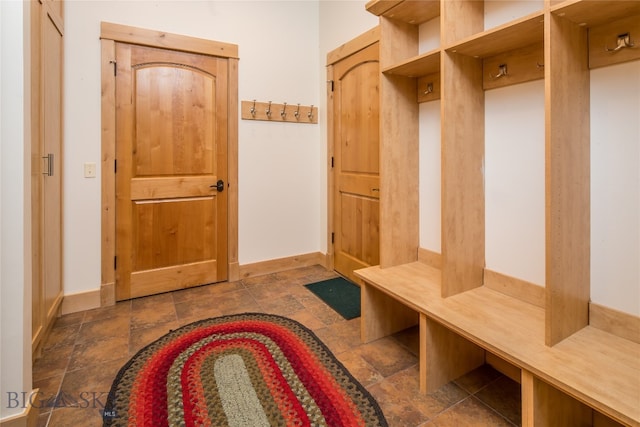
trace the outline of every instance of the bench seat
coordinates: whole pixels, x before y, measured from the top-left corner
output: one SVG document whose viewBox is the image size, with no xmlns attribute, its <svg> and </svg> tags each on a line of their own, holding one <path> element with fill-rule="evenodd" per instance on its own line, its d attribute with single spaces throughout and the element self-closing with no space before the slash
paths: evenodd
<svg viewBox="0 0 640 427">
<path fill-rule="evenodd" d="M 588 418 L 593 415 L 584 411 L 584 405 L 624 425 L 640 426 L 640 345 L 590 326 L 586 327 L 552 347 L 545 346 L 545 314 L 544 309 L 485 287 L 481 287 L 446 298 L 440 296 L 440 271 L 420 261 L 388 268 L 372 267 L 356 271 L 356 275 L 365 281 L 362 290 L 362 340 L 368 342 L 401 330 L 416 323 L 420 323 L 420 384 L 423 392 L 431 392 L 488 360 L 487 352 L 520 370 L 523 401 L 523 425 L 540 425 L 540 419 L 558 420 L 563 416 L 577 424 L 583 424 L 579 417 Z"/>
</svg>

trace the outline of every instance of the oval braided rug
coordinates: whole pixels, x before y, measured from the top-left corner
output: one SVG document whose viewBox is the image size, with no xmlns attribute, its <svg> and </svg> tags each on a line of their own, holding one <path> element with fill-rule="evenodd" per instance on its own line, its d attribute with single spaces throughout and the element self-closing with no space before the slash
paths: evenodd
<svg viewBox="0 0 640 427">
<path fill-rule="evenodd" d="M 388 426 L 377 403 L 361 384 L 357 382 L 324 344 L 308 329 L 296 321 L 276 315 L 247 313 L 198 321 L 171 332 L 139 351 L 120 371 L 114 381 L 104 409 L 104 426 L 217 426 L 252 427 L 267 426 Z"/>
</svg>

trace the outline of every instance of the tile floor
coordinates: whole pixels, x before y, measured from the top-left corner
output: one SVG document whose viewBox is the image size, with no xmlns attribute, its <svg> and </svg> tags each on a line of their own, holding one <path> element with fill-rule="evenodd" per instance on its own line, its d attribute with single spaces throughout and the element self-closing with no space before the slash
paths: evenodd
<svg viewBox="0 0 640 427">
<path fill-rule="evenodd" d="M 194 288 L 119 303 L 114 306 L 66 315 L 57 320 L 44 347 L 43 356 L 35 362 L 33 370 L 34 386 L 40 389 L 40 397 L 44 400 L 58 396 L 68 399 L 53 409 L 40 405 L 39 426 L 101 426 L 101 410 L 114 377 L 122 365 L 142 347 L 173 329 L 199 319 L 243 312 L 266 312 L 290 317 L 305 325 L 327 344 L 338 358 L 378 401 L 391 427 L 419 426 L 424 427 L 465 426 L 520 426 L 520 386 L 487 365 L 444 386 L 428 396 L 420 395 L 418 381 L 417 330 L 413 329 L 366 344 L 359 342 L 359 319 L 346 321 L 305 288 L 304 284 L 335 277 L 335 273 L 316 265 L 274 274 Z"/>
</svg>

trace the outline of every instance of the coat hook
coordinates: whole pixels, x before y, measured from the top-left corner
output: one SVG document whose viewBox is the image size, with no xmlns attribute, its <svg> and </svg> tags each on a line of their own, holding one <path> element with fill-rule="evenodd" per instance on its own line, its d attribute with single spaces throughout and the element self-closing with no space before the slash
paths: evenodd
<svg viewBox="0 0 640 427">
<path fill-rule="evenodd" d="M 507 65 L 505 64 L 500 64 L 499 67 L 499 71 L 497 75 L 496 75 L 492 77 L 496 79 L 502 77 L 507 76 Z"/>
<path fill-rule="evenodd" d="M 250 110 L 252 117 L 255 117 L 256 113 L 256 101 L 254 98 L 253 103 L 253 105 Z"/>
<path fill-rule="evenodd" d="M 426 87 L 426 89 L 423 94 L 426 95 L 427 95 L 433 92 L 433 83 L 428 83 Z"/>
<path fill-rule="evenodd" d="M 295 118 L 298 120 L 300 115 L 300 103 L 298 103 L 297 106 L 297 108 L 295 112 L 294 113 Z"/>
<path fill-rule="evenodd" d="M 270 118 L 271 116 L 271 107 L 272 101 L 268 101 L 268 106 L 266 110 L 266 116 Z"/>
<path fill-rule="evenodd" d="M 608 52 L 616 52 L 624 48 L 635 48 L 635 44 L 631 42 L 630 35 L 630 33 L 625 33 L 617 36 L 617 45 L 615 48 L 611 49 L 606 46 L 605 45 L 605 50 Z"/>
<path fill-rule="evenodd" d="M 287 104 L 288 103 L 284 102 L 283 107 L 280 113 L 281 116 L 284 120 L 286 117 L 286 108 Z"/>
<path fill-rule="evenodd" d="M 313 105 L 311 105 L 309 110 L 307 116 L 309 119 L 309 120 L 313 120 Z"/>
<path fill-rule="evenodd" d="M 538 69 L 542 69 L 544 68 L 544 64 L 542 64 L 538 62 L 536 62 L 536 65 Z"/>
</svg>

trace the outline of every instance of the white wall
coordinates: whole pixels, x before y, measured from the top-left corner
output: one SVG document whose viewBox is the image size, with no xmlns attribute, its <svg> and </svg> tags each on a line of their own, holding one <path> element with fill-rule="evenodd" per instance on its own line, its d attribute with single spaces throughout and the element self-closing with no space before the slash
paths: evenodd
<svg viewBox="0 0 640 427">
<path fill-rule="evenodd" d="M 31 388 L 31 305 L 30 206 L 30 151 L 29 126 L 30 92 L 28 83 L 30 78 L 28 73 L 29 65 L 29 34 L 26 24 L 29 20 L 29 2 L 15 1 L 0 1 L 0 350 L 0 397 L 0 422 L 23 412 L 22 401 L 8 401 L 9 393 L 29 392 Z"/>
<path fill-rule="evenodd" d="M 539 80 L 522 84 L 486 91 L 485 96 L 485 258 L 488 269 L 540 285 L 545 285 L 545 201 L 544 80 Z"/>
<path fill-rule="evenodd" d="M 441 127 L 440 100 L 431 102 L 421 103 L 419 107 L 419 117 L 420 121 L 419 134 L 419 197 L 420 220 L 419 227 L 420 238 L 419 243 L 420 247 L 441 254 Z"/>
<path fill-rule="evenodd" d="M 105 21 L 239 44 L 239 99 L 320 105 L 319 125 L 289 124 L 239 121 L 239 264 L 326 250 L 326 123 L 325 60 L 327 52 L 377 24 L 377 18 L 364 11 L 364 1 L 164 1 L 71 1 L 66 4 L 65 21 L 65 175 L 65 293 L 70 294 L 99 288 L 100 281 L 100 181 L 82 178 L 82 163 L 89 161 L 100 162 L 100 81 L 99 22 Z"/>
<path fill-rule="evenodd" d="M 311 252 L 326 251 L 327 198 L 326 153 L 326 53 L 377 25 L 378 19 L 364 10 L 365 1 L 173 1 L 69 1 L 66 14 L 66 82 L 65 280 L 66 294 L 97 289 L 100 282 L 100 181 L 82 178 L 82 162 L 100 159 L 99 22 L 103 20 L 239 44 L 240 56 L 239 99 L 320 105 L 318 126 L 240 121 L 239 137 L 240 184 L 240 264 Z M 592 111 L 594 159 L 603 160 L 592 165 L 592 292 L 594 301 L 633 314 L 640 314 L 639 266 L 640 252 L 638 161 L 638 64 L 633 62 L 618 72 L 616 66 L 592 72 Z M 544 123 L 540 81 L 487 92 L 487 267 L 544 286 L 544 216 L 541 183 Z M 440 252 L 439 131 L 439 102 L 420 105 L 420 246 Z M 496 1 L 487 4 L 484 27 L 490 28 L 542 8 L 542 2 Z M 439 46 L 439 28 L 432 22 L 421 26 L 420 50 L 425 51 Z M 615 130 L 625 148 L 607 154 L 626 161 L 623 168 L 610 167 L 615 158 L 603 159 L 601 147 L 606 147 Z M 630 190 L 612 196 L 611 180 Z M 509 158 L 517 158 L 521 167 L 514 170 Z M 504 126 L 503 114 L 509 113 L 509 126 Z M 605 97 L 615 104 L 595 100 Z M 637 114 L 623 121 L 619 116 Z M 603 207 L 616 205 L 615 212 Z M 610 232 L 611 224 L 622 225 Z"/>
<path fill-rule="evenodd" d="M 599 304 L 640 316 L 640 61 L 592 70 L 591 75 L 591 288 L 592 300 Z"/>
<path fill-rule="evenodd" d="M 100 22 L 105 21 L 239 44 L 239 99 L 319 105 L 324 93 L 319 93 L 318 33 L 318 3 L 314 1 L 117 1 L 72 1 L 66 2 L 65 23 L 65 277 L 65 295 L 95 289 L 100 286 L 100 180 L 82 178 L 82 163 L 90 161 L 100 164 Z M 241 264 L 318 251 L 321 246 L 319 229 L 321 220 L 320 125 L 239 121 L 239 260 Z"/>
</svg>

